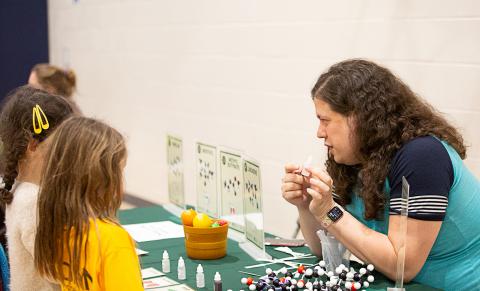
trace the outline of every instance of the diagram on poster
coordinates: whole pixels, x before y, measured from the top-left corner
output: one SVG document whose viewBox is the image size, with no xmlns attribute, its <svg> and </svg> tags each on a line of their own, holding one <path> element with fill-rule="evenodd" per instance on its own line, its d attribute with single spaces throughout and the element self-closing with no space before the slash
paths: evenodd
<svg viewBox="0 0 480 291">
<path fill-rule="evenodd" d="M 243 166 L 244 186 L 244 193 L 245 197 L 244 201 L 245 217 L 245 230 L 247 239 L 263 250 L 264 248 L 264 235 L 262 203 L 262 192 L 260 171 L 260 167 L 256 162 L 249 160 L 244 160 Z"/>
<path fill-rule="evenodd" d="M 169 135 L 167 135 L 167 156 L 168 178 L 168 190 L 170 203 L 171 202 L 183 208 L 185 203 L 184 194 L 184 180 L 182 150 L 182 141 L 180 138 Z"/>
<path fill-rule="evenodd" d="M 224 151 L 220 151 L 220 170 L 221 192 L 221 217 L 229 221 L 232 228 L 242 232 L 244 232 L 244 219 L 243 198 L 243 182 L 242 159 L 240 155 Z"/>
<path fill-rule="evenodd" d="M 217 189 L 216 152 L 216 147 L 200 143 L 196 143 L 197 163 L 196 184 L 197 194 L 197 211 L 206 213 L 211 216 L 218 217 Z"/>
</svg>

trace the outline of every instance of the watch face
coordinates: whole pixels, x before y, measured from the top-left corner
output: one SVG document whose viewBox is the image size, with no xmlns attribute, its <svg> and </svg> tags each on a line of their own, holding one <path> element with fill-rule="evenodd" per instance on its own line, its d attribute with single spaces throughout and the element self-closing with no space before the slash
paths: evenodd
<svg viewBox="0 0 480 291">
<path fill-rule="evenodd" d="M 327 216 L 334 222 L 341 218 L 343 216 L 343 212 L 339 207 L 335 206 L 327 213 Z"/>
</svg>

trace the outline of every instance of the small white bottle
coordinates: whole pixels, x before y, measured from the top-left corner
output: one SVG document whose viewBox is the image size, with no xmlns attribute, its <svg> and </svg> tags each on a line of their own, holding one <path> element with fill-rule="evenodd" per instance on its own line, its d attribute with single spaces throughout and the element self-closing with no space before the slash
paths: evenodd
<svg viewBox="0 0 480 291">
<path fill-rule="evenodd" d="M 197 288 L 204 288 L 205 286 L 205 279 L 202 265 L 200 264 L 197 266 L 196 281 Z"/>
<path fill-rule="evenodd" d="M 170 271 L 170 264 L 169 255 L 167 251 L 165 249 L 163 253 L 162 264 L 162 272 L 165 273 L 169 273 Z"/>
<path fill-rule="evenodd" d="M 183 259 L 180 255 L 178 262 L 177 270 L 178 274 L 178 280 L 186 280 L 186 273 L 185 264 Z"/>
</svg>

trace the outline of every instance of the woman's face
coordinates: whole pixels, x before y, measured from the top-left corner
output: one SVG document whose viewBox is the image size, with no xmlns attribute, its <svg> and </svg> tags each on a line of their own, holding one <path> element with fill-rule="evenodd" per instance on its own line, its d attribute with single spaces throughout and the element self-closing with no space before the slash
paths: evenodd
<svg viewBox="0 0 480 291">
<path fill-rule="evenodd" d="M 333 157 L 336 163 L 348 165 L 355 165 L 360 163 L 357 152 L 355 139 L 354 138 L 355 134 L 353 130 L 354 127 L 352 119 L 332 110 L 329 104 L 319 99 L 314 98 L 314 103 L 317 117 L 319 120 L 319 124 L 317 132 L 317 137 L 324 140 L 324 145 L 327 146 L 329 156 Z"/>
</svg>

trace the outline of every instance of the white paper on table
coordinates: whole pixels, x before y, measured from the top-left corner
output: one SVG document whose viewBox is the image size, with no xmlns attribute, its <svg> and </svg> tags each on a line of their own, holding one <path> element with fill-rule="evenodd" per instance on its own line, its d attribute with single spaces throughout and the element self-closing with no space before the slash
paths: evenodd
<svg viewBox="0 0 480 291">
<path fill-rule="evenodd" d="M 178 285 L 179 283 L 167 277 L 159 277 L 157 278 L 147 279 L 143 280 L 144 289 L 151 289 L 161 287 L 165 287 L 174 285 Z"/>
<path fill-rule="evenodd" d="M 193 291 L 195 290 L 191 288 L 184 284 L 180 285 L 176 285 L 167 287 L 163 287 L 151 289 L 148 290 L 150 291 Z"/>
<path fill-rule="evenodd" d="M 156 269 L 152 267 L 148 267 L 150 268 L 142 269 L 141 271 L 142 279 L 148 278 L 157 277 L 165 275 L 165 274 Z"/>
<path fill-rule="evenodd" d="M 145 251 L 137 248 L 135 249 L 136 251 L 137 256 L 139 256 L 144 255 L 150 253 L 147 251 Z"/>
<path fill-rule="evenodd" d="M 123 226 L 128 233 L 132 236 L 135 241 L 141 242 L 166 239 L 184 237 L 183 227 L 181 225 L 174 223 L 170 221 L 161 221 L 159 222 L 145 223 L 125 225 Z"/>
</svg>

